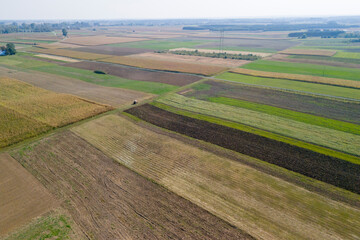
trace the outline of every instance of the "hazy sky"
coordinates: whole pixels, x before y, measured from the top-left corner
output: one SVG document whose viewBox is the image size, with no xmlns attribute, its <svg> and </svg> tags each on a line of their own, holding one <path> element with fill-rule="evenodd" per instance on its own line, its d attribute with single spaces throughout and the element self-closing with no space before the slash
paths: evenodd
<svg viewBox="0 0 360 240">
<path fill-rule="evenodd" d="M 1 11 L 0 19 L 4 20 L 9 19 L 148 19 L 171 18 L 231 18 L 254 17 L 289 16 L 321 16 L 360 15 L 360 0 L 246 0 L 248 1 L 240 0 L 10 0 L 5 3 L 6 8 Z"/>
</svg>

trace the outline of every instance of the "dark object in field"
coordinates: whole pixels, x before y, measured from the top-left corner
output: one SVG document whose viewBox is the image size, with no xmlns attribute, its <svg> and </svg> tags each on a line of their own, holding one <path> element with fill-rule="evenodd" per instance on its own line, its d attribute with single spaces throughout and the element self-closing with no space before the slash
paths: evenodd
<svg viewBox="0 0 360 240">
<path fill-rule="evenodd" d="M 135 105 L 139 102 L 137 100 L 134 100 L 132 105 Z"/>
<path fill-rule="evenodd" d="M 172 113 L 148 104 L 147 104 L 124 111 L 141 119 L 160 127 L 201 140 L 206 141 L 231 150 L 274 164 L 287 169 L 304 175 L 333 185 L 356 193 L 360 193 L 360 166 L 343 160 L 328 156 L 282 142 L 270 139 L 254 134 L 192 118 Z"/>
<path fill-rule="evenodd" d="M 94 73 L 99 74 L 107 74 L 103 71 L 99 70 L 94 70 Z"/>
</svg>

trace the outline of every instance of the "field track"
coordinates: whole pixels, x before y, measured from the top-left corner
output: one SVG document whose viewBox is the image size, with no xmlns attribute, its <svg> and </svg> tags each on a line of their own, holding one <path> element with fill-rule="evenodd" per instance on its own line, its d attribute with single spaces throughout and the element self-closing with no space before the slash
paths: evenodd
<svg viewBox="0 0 360 240">
<path fill-rule="evenodd" d="M 336 158 L 326 156 L 315 152 L 263 137 L 227 127 L 175 114 L 158 108 L 148 104 L 126 110 L 126 112 L 155 125 L 201 140 L 207 141 L 225 148 L 233 150 L 285 168 L 333 185 L 356 193 L 360 193 L 360 188 L 359 184 L 360 178 L 360 165 L 353 164 Z"/>
<path fill-rule="evenodd" d="M 0 154 L 0 211 L 1 215 L 0 220 L 0 238 L 21 226 L 29 222 L 34 218 L 43 214 L 58 206 L 59 204 L 45 188 L 28 172 L 15 160 L 7 154 Z"/>
<path fill-rule="evenodd" d="M 157 185 L 115 162 L 85 141 L 71 132 L 64 133 L 45 139 L 21 152 L 13 152 L 14 157 L 30 171 L 51 192 L 59 199 L 63 201 L 62 206 L 69 211 L 74 220 L 89 239 L 177 239 L 181 238 L 190 239 L 253 239 L 251 237 L 192 203 Z"/>
<path fill-rule="evenodd" d="M 201 77 L 197 76 L 173 73 L 150 71 L 132 68 L 111 64 L 96 62 L 79 62 L 77 63 L 72 63 L 63 65 L 66 66 L 72 67 L 89 70 L 100 70 L 105 72 L 105 73 L 127 79 L 143 81 L 156 82 L 168 84 L 178 86 L 183 86 L 192 83 L 201 79 Z"/>
<path fill-rule="evenodd" d="M 336 202 L 295 185 L 252 168 L 241 163 L 260 163 L 261 161 L 234 152 L 221 149 L 211 144 L 205 143 L 167 131 L 141 121 L 134 121 L 115 115 L 108 115 L 73 128 L 72 131 L 86 140 L 112 158 L 136 172 L 164 186 L 170 190 L 206 209 L 259 239 L 326 239 L 351 238 L 355 236 L 360 236 L 360 229 L 356 228 L 360 220 L 360 211 L 341 203 Z M 333 186 L 308 179 L 313 185 L 326 189 L 330 194 L 337 190 Z M 271 166 L 277 174 L 287 172 L 291 179 L 296 178 L 294 174 L 275 166 Z M 230 152 L 236 157 L 231 160 L 218 153 L 223 151 Z M 355 202 L 359 203 L 359 195 L 347 192 L 347 196 L 353 195 Z M 203 148 L 212 150 L 204 152 Z M 271 167 L 266 162 L 262 164 Z"/>
</svg>

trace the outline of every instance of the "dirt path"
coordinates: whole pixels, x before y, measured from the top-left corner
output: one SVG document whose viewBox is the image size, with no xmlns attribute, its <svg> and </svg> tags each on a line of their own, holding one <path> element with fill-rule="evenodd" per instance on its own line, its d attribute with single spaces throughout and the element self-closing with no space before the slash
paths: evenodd
<svg viewBox="0 0 360 240">
<path fill-rule="evenodd" d="M 71 132 L 65 132 L 59 135 L 45 139 L 34 145 L 22 154 L 18 152 L 14 154 L 15 158 L 43 183 L 48 190 L 53 193 L 63 202 L 62 206 L 70 212 L 74 220 L 90 238 L 101 239 L 210 239 L 252 239 L 249 235 L 245 234 L 199 207 L 136 174 L 127 168 L 116 163 L 101 152 Z"/>
</svg>

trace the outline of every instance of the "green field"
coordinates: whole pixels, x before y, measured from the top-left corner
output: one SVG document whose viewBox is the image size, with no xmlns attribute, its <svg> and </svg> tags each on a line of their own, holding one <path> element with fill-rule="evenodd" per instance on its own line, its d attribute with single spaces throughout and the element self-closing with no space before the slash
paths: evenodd
<svg viewBox="0 0 360 240">
<path fill-rule="evenodd" d="M 302 59 L 320 60 L 323 61 L 336 62 L 349 63 L 356 64 L 360 64 L 360 59 L 348 58 L 330 57 L 323 56 L 319 56 L 301 55 L 291 55 L 287 58 Z"/>
<path fill-rule="evenodd" d="M 13 56 L 9 56 L 0 58 L 0 65 L 2 64 L 8 67 L 17 67 L 23 69 L 29 69 L 42 72 L 59 75 L 81 80 L 92 83 L 104 86 L 121 88 L 135 90 L 144 92 L 149 93 L 158 94 L 162 94 L 171 91 L 175 90 L 179 87 L 171 85 L 162 83 L 142 81 L 132 80 L 122 78 L 110 75 L 104 75 L 96 74 L 92 71 L 62 66 L 55 64 L 26 58 L 21 55 L 17 55 Z M 32 54 L 24 54 L 30 56 Z"/>
<path fill-rule="evenodd" d="M 289 110 L 281 108 L 250 102 L 231 98 L 223 97 L 209 97 L 207 100 L 211 102 L 223 104 L 236 107 L 243 108 L 268 114 L 285 118 L 294 120 L 300 122 L 319 126 L 350 133 L 360 135 L 360 127 L 359 125 L 321 117 Z"/>
<path fill-rule="evenodd" d="M 26 226 L 19 231 L 7 237 L 2 240 L 38 240 L 53 239 L 62 240 L 69 239 L 72 232 L 72 229 L 69 223 L 69 219 L 64 215 L 58 215 L 52 214 L 52 215 L 44 217 L 37 219 L 32 223 L 30 225 Z"/>
<path fill-rule="evenodd" d="M 360 136 L 331 129 L 301 122 L 277 116 L 242 108 L 222 104 L 203 101 L 196 99 L 187 98 L 177 94 L 169 94 L 157 100 L 158 102 L 172 106 L 177 108 L 231 121 L 257 128 L 274 133 L 303 141 L 325 147 L 351 154 L 360 156 Z"/>
<path fill-rule="evenodd" d="M 360 60 L 360 52 L 346 52 L 341 51 L 337 52 L 334 56 L 335 58 L 339 58 L 354 59 Z"/>
<path fill-rule="evenodd" d="M 310 75 L 328 77 L 332 78 L 336 78 L 360 81 L 360 69 L 339 67 L 326 66 L 320 65 L 300 63 L 281 62 L 273 61 L 259 60 L 261 61 L 252 62 L 241 67 L 243 68 L 257 70 L 272 72 L 274 72 Z"/>
<path fill-rule="evenodd" d="M 312 83 L 280 79 L 264 78 L 244 75 L 233 73 L 226 72 L 215 77 L 218 79 L 226 80 L 248 84 L 260 85 L 262 86 L 280 88 L 285 89 L 305 92 L 317 94 L 348 98 L 356 99 L 360 99 L 360 90 L 356 89 L 341 87 Z"/>
<path fill-rule="evenodd" d="M 209 40 L 205 41 L 195 40 L 145 40 L 147 41 L 142 41 L 126 43 L 112 44 L 108 45 L 111 46 L 119 47 L 140 48 L 156 50 L 166 50 L 176 48 L 193 48 L 198 45 L 208 43 L 213 41 Z"/>
</svg>

